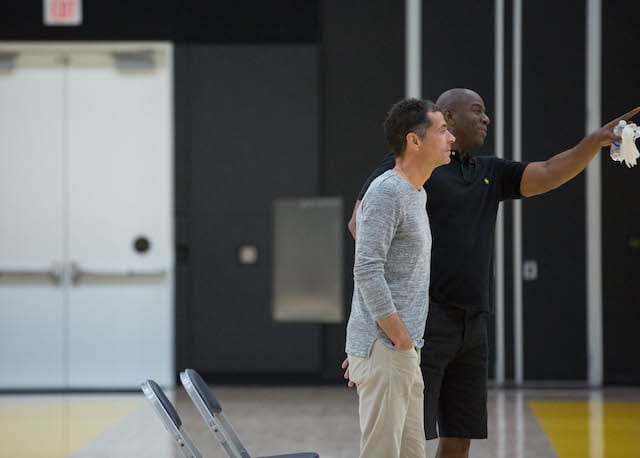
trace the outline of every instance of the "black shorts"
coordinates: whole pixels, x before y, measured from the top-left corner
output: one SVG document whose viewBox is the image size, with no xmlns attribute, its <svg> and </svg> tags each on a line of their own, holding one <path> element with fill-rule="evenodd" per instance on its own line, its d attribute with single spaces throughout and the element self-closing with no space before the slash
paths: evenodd
<svg viewBox="0 0 640 458">
<path fill-rule="evenodd" d="M 487 368 L 488 361 L 487 312 L 475 312 L 441 305 L 431 302 L 426 325 L 424 346 L 421 355 L 421 365 L 425 385 L 424 406 L 425 433 L 427 439 L 442 437 L 481 439 L 487 438 Z M 436 419 L 438 426 L 436 431 Z"/>
</svg>

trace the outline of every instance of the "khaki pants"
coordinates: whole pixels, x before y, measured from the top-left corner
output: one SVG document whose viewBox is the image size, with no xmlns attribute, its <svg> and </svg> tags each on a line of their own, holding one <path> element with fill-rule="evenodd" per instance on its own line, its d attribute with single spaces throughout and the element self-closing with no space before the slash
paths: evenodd
<svg viewBox="0 0 640 458">
<path fill-rule="evenodd" d="M 402 351 L 390 348 L 380 340 L 375 340 L 369 359 L 348 354 L 350 379 L 356 384 L 359 398 L 359 417 L 361 434 L 360 449 L 360 458 L 425 458 L 426 449 L 423 414 L 424 383 L 419 364 L 419 351 L 415 350 Z"/>
</svg>

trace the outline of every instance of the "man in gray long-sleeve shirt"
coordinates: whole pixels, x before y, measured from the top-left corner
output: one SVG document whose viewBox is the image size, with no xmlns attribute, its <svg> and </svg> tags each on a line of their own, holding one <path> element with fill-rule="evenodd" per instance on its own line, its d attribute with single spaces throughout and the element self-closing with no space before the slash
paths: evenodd
<svg viewBox="0 0 640 458">
<path fill-rule="evenodd" d="M 385 136 L 396 157 L 396 167 L 378 177 L 370 186 L 357 213 L 357 230 L 354 272 L 354 291 L 351 313 L 347 328 L 346 350 L 349 359 L 350 379 L 357 385 L 361 435 L 360 456 L 370 458 L 425 457 L 425 439 L 423 425 L 423 395 L 424 385 L 419 365 L 419 350 L 422 346 L 428 307 L 431 236 L 425 205 L 427 198 L 423 186 L 435 168 L 450 161 L 450 148 L 455 139 L 448 130 L 442 114 L 431 101 L 408 99 L 399 102 L 391 108 L 385 121 Z"/>
</svg>

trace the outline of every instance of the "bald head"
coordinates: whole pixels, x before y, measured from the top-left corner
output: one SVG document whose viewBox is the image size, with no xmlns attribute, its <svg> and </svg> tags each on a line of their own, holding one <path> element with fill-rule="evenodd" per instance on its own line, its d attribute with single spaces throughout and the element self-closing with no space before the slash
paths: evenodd
<svg viewBox="0 0 640 458">
<path fill-rule="evenodd" d="M 462 152 L 466 152 L 481 147 L 484 143 L 488 131 L 488 127 L 490 120 L 486 114 L 484 102 L 479 94 L 472 90 L 464 88 L 453 88 L 442 93 L 438 99 L 437 104 L 440 108 L 447 124 L 448 128 L 456 138 L 454 149 Z"/>
<path fill-rule="evenodd" d="M 453 88 L 442 93 L 439 97 L 436 103 L 441 110 L 454 109 L 464 105 L 468 104 L 473 100 L 478 100 L 483 101 L 479 94 L 472 90 L 464 88 Z"/>
</svg>

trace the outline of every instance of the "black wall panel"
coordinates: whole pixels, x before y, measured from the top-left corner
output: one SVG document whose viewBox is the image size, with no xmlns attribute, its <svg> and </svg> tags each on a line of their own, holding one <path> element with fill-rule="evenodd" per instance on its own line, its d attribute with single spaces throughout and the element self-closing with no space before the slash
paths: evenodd
<svg viewBox="0 0 640 458">
<path fill-rule="evenodd" d="M 524 329 L 524 380 L 586 380 L 585 220 L 585 188 L 584 173 L 559 189 L 523 202 L 523 260 L 537 260 L 539 276 L 536 281 L 525 281 L 523 285 L 524 305 L 523 315 Z M 585 3 L 555 2 L 553 8 L 553 14 L 549 14 L 549 5 L 544 2 L 525 1 L 523 12 L 522 94 L 523 98 L 523 160 L 530 161 L 544 160 L 575 145 L 584 136 L 585 126 Z"/>
<path fill-rule="evenodd" d="M 481 95 L 485 103 L 487 114 L 492 118 L 494 110 L 494 28 L 494 12 L 493 3 L 480 2 L 472 0 L 464 0 L 457 2 L 423 2 L 422 9 L 423 38 L 422 43 L 422 97 L 436 101 L 441 93 L 450 88 L 463 87 L 472 89 Z M 489 377 L 493 378 L 495 371 L 495 343 L 494 315 L 488 320 L 490 349 L 489 362 Z M 485 145 L 473 153 L 483 155 L 494 155 L 495 132 L 491 124 Z"/>
<path fill-rule="evenodd" d="M 640 384 L 640 367 L 638 353 L 638 330 L 640 326 L 640 282 L 638 278 L 640 271 L 640 214 L 637 203 L 640 196 L 640 183 L 638 167 L 629 169 L 624 165 L 611 161 L 607 147 L 602 154 L 602 205 L 603 305 L 604 383 L 631 384 Z M 640 66 L 635 59 L 627 57 L 630 50 L 636 46 L 640 37 L 638 22 L 640 6 L 636 1 L 608 0 L 603 2 L 602 57 L 602 112 L 603 122 L 614 118 L 640 104 Z M 635 122 L 640 124 L 640 116 L 636 116 Z"/>
<path fill-rule="evenodd" d="M 188 288 L 191 292 L 187 336 L 188 357 L 185 362 L 205 374 L 317 373 L 320 369 L 320 325 L 274 323 L 271 317 L 272 201 L 278 197 L 315 196 L 318 189 L 318 85 L 317 48 L 311 45 L 289 46 L 224 46 L 198 45 L 189 48 L 187 129 L 190 145 L 190 241 L 189 252 L 191 272 Z M 257 246 L 259 254 L 258 263 L 251 265 L 239 264 L 236 251 L 244 244 Z"/>
<path fill-rule="evenodd" d="M 423 2 L 422 11 L 423 18 L 422 63 L 422 97 L 434 100 L 445 90 L 457 87 L 464 87 L 472 89 L 482 96 L 486 106 L 488 115 L 492 117 L 494 100 L 494 13 L 493 2 L 480 2 L 476 0 L 464 0 L 455 2 Z M 490 124 L 488 138 L 483 148 L 475 153 L 482 154 L 494 154 L 494 131 Z"/>
<path fill-rule="evenodd" d="M 355 1 L 325 0 L 323 4 L 322 21 L 323 50 L 322 67 L 323 89 L 323 115 L 321 173 L 321 191 L 323 195 L 343 197 L 344 203 L 344 253 L 345 316 L 349 317 L 353 282 L 353 255 L 354 243 L 345 226 L 351 215 L 357 194 L 366 178 L 387 151 L 382 126 L 387 111 L 393 103 L 403 98 L 405 93 L 404 3 L 391 0 L 359 0 Z M 344 357 L 345 324 L 324 326 L 324 372 L 326 379 L 342 375 L 337 367 Z"/>
</svg>

